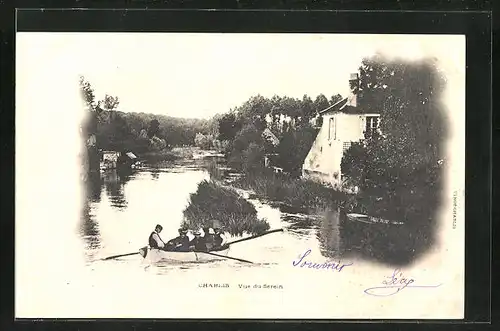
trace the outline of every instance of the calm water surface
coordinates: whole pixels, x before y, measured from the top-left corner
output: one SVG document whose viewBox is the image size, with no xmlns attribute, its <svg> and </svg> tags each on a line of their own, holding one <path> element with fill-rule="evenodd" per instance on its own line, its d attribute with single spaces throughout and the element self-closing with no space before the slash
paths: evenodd
<svg viewBox="0 0 500 331">
<path fill-rule="evenodd" d="M 247 191 L 239 192 L 255 205 L 259 216 L 267 219 L 272 229 L 284 228 L 286 232 L 273 234 L 232 246 L 229 255 L 252 261 L 251 265 L 239 262 L 227 260 L 203 263 L 187 263 L 179 264 L 162 262 L 151 266 L 146 264 L 139 255 L 106 261 L 99 259 L 112 255 L 133 252 L 146 245 L 149 234 L 157 223 L 164 225 L 162 237 L 165 241 L 176 236 L 183 217 L 183 211 L 188 204 L 190 194 L 196 192 L 198 183 L 211 177 L 201 166 L 183 164 L 166 168 L 147 168 L 128 174 L 120 174 L 115 171 L 109 171 L 93 177 L 88 183 L 86 204 L 82 218 L 81 231 L 86 257 L 87 267 L 95 270 L 102 268 L 107 270 L 120 269 L 127 265 L 132 268 L 143 267 L 146 272 L 159 274 L 220 267 L 235 269 L 268 268 L 281 264 L 289 264 L 308 248 L 325 258 L 336 257 L 340 246 L 339 216 L 337 211 L 319 211 L 317 215 L 309 215 L 282 211 L 278 208 L 253 198 Z M 239 239 L 230 237 L 226 234 L 229 240 Z"/>
</svg>

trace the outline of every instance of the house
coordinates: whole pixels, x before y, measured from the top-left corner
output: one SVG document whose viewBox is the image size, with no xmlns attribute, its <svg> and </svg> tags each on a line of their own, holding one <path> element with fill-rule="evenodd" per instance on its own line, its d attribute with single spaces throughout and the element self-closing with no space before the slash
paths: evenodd
<svg viewBox="0 0 500 331">
<path fill-rule="evenodd" d="M 337 188 L 342 187 L 341 161 L 344 153 L 350 146 L 354 142 L 359 142 L 365 138 L 365 132 L 368 134 L 379 130 L 379 113 L 368 112 L 358 105 L 359 80 L 358 73 L 350 75 L 349 84 L 351 88 L 351 92 L 348 97 L 321 111 L 319 115 L 322 117 L 322 123 L 317 136 L 304 162 L 302 172 L 303 177 L 323 182 Z"/>
<path fill-rule="evenodd" d="M 105 170 L 121 168 L 132 168 L 137 167 L 140 163 L 137 157 L 134 153 L 130 152 L 106 151 L 102 151 L 101 158 L 101 170 Z"/>
<path fill-rule="evenodd" d="M 117 164 L 120 153 L 116 151 L 102 151 L 101 158 L 101 162 L 100 166 L 101 170 L 114 169 L 117 167 Z"/>
</svg>

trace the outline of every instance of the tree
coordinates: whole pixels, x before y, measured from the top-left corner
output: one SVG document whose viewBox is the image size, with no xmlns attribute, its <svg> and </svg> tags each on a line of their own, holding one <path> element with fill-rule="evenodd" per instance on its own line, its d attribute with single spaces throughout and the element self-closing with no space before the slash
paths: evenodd
<svg viewBox="0 0 500 331">
<path fill-rule="evenodd" d="M 219 122 L 219 135 L 218 140 L 228 140 L 232 141 L 235 137 L 237 133 L 241 128 L 241 122 L 237 120 L 234 112 L 230 112 L 222 116 Z"/>
<path fill-rule="evenodd" d="M 157 135 L 159 131 L 160 122 L 156 119 L 154 119 L 150 121 L 149 126 L 147 130 L 148 134 L 148 137 L 151 138 Z"/>
<path fill-rule="evenodd" d="M 316 114 L 329 107 L 330 105 L 327 98 L 324 94 L 319 94 L 321 95 L 318 95 L 314 102 L 314 109 Z"/>
<path fill-rule="evenodd" d="M 300 105 L 301 111 L 300 110 L 301 121 L 304 122 L 309 122 L 309 121 L 315 114 L 315 107 L 313 102 L 311 98 L 305 94 L 302 100 Z"/>
<path fill-rule="evenodd" d="M 106 94 L 103 100 L 99 101 L 97 106 L 104 110 L 109 111 L 115 111 L 119 104 L 119 100 L 118 97 L 114 97 L 107 94 Z"/>
<path fill-rule="evenodd" d="M 329 103 L 331 104 L 329 105 L 333 105 L 335 104 L 343 99 L 341 95 L 340 94 L 336 94 L 332 96 Z"/>
<path fill-rule="evenodd" d="M 195 137 L 195 144 L 196 146 L 201 148 L 202 149 L 208 149 L 211 147 L 213 138 L 209 135 L 204 135 L 201 133 L 197 133 Z"/>
<path fill-rule="evenodd" d="M 375 197 L 382 197 L 386 211 L 395 213 L 395 217 L 403 217 L 426 222 L 431 218 L 439 200 L 439 191 L 442 186 L 442 175 L 441 166 L 443 138 L 446 134 L 441 106 L 439 102 L 443 81 L 433 63 L 428 61 L 417 63 L 399 61 L 390 61 L 380 56 L 364 59 L 360 68 L 360 95 L 358 101 L 361 107 L 380 114 L 380 124 L 382 136 L 367 137 L 362 145 L 354 145 L 346 152 L 342 161 L 342 174 L 350 181 L 356 183 L 365 194 Z"/>
<path fill-rule="evenodd" d="M 80 76 L 79 85 L 80 83 L 80 88 L 84 102 L 88 108 L 87 110 L 90 111 L 94 111 L 95 109 L 95 97 L 94 90 L 91 85 L 89 81 L 86 80 L 84 76 Z"/>
</svg>

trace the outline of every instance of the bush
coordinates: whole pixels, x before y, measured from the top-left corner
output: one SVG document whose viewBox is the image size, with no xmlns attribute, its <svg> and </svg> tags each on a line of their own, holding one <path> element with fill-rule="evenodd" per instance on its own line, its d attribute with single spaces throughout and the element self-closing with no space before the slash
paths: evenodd
<svg viewBox="0 0 500 331">
<path fill-rule="evenodd" d="M 249 202 L 242 197 L 233 189 L 227 188 L 220 185 L 213 181 L 209 181 L 205 180 L 200 183 L 196 192 L 190 195 L 190 201 L 188 206 L 184 211 L 184 225 L 191 229 L 206 227 L 204 226 L 214 227 L 213 220 L 217 220 L 223 229 L 231 234 L 240 236 L 244 233 L 253 234 L 259 234 L 269 229 L 269 225 L 267 221 L 258 219 L 255 207 Z"/>
</svg>

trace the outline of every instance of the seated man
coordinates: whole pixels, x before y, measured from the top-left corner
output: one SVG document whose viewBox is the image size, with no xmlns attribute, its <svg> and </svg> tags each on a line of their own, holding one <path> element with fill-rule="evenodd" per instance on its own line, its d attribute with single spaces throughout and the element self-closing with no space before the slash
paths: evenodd
<svg viewBox="0 0 500 331">
<path fill-rule="evenodd" d="M 155 230 L 150 234 L 148 242 L 150 247 L 156 249 L 163 249 L 167 246 L 166 245 L 160 237 L 159 234 L 162 230 L 163 228 L 160 224 L 156 225 Z"/>
<path fill-rule="evenodd" d="M 194 234 L 195 237 L 191 241 L 189 244 L 189 248 L 190 250 L 199 251 L 207 251 L 207 247 L 205 241 L 205 240 L 202 236 L 201 238 L 201 234 L 199 231 L 195 231 Z"/>
<path fill-rule="evenodd" d="M 208 250 L 209 250 L 214 246 L 213 237 L 214 235 L 210 233 L 210 229 L 212 228 L 206 227 L 204 228 L 203 229 L 204 234 L 203 238 L 204 238 L 207 249 Z"/>
<path fill-rule="evenodd" d="M 167 243 L 167 249 L 165 250 L 174 251 L 188 251 L 189 247 L 189 239 L 187 235 L 187 229 L 183 228 L 181 228 L 177 231 L 179 232 L 179 236 L 171 240 Z"/>
<path fill-rule="evenodd" d="M 220 228 L 218 228 L 218 227 L 214 229 L 215 234 L 213 236 L 213 247 L 211 248 L 221 248 L 219 247 L 223 246 L 224 240 L 225 239 Z"/>
</svg>

